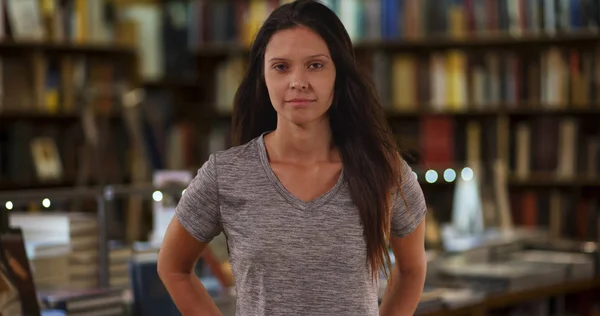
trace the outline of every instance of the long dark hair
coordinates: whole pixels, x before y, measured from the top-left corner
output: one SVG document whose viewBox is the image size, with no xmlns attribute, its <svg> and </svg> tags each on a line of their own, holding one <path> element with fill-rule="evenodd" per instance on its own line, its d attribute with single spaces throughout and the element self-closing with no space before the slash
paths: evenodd
<svg viewBox="0 0 600 316">
<path fill-rule="evenodd" d="M 264 77 L 264 53 L 271 36 L 280 30 L 301 26 L 310 28 L 322 37 L 327 44 L 336 69 L 336 78 L 333 102 L 328 112 L 333 141 L 340 153 L 350 194 L 359 211 L 363 227 L 367 250 L 367 262 L 370 266 L 373 278 L 378 278 L 381 271 L 388 277 L 390 259 L 388 248 L 390 225 L 390 202 L 396 192 L 400 192 L 401 174 L 401 163 L 396 141 L 388 126 L 385 113 L 373 84 L 360 70 L 356 63 L 353 45 L 342 23 L 334 12 L 324 5 L 314 0 L 300 0 L 281 6 L 273 11 L 259 30 L 251 48 L 248 67 L 235 96 L 234 103 L 232 134 L 232 145 L 244 144 L 265 132 L 276 129 L 277 119 L 276 113 L 270 101 Z"/>
</svg>

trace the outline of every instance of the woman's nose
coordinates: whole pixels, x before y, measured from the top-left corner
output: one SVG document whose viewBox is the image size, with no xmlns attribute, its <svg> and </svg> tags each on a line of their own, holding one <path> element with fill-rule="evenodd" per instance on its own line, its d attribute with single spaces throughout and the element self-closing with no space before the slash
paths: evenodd
<svg viewBox="0 0 600 316">
<path fill-rule="evenodd" d="M 302 73 L 296 72 L 291 77 L 290 84 L 290 88 L 296 90 L 303 90 L 307 89 L 309 85 L 304 74 Z"/>
</svg>

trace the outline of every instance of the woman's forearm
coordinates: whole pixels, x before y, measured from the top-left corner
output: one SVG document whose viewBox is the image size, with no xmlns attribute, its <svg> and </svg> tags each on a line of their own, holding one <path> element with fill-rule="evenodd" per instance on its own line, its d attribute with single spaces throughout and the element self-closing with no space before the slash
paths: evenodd
<svg viewBox="0 0 600 316">
<path fill-rule="evenodd" d="M 221 316 L 221 313 L 200 280 L 192 273 L 164 273 L 160 276 L 162 281 L 177 307 L 183 316 Z"/>
<path fill-rule="evenodd" d="M 392 282 L 390 286 L 387 290 L 382 300 L 380 308 L 380 316 L 412 316 L 415 312 L 422 294 L 425 278 L 425 269 L 416 269 L 414 270 L 401 272 L 395 268 L 392 273 Z"/>
</svg>

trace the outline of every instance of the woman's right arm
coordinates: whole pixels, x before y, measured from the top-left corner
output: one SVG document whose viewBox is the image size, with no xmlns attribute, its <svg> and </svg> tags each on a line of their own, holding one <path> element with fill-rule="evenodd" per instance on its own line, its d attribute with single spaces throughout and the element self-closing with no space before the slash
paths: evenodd
<svg viewBox="0 0 600 316">
<path fill-rule="evenodd" d="M 212 316 L 221 315 L 218 309 L 205 288 L 193 271 L 197 261 L 209 242 L 222 231 L 219 202 L 217 175 L 216 157 L 212 154 L 203 165 L 182 195 L 176 208 L 175 214 L 164 235 L 158 259 L 158 274 L 178 309 L 185 316 Z"/>
<path fill-rule="evenodd" d="M 221 314 L 218 308 L 201 282 L 194 272 L 194 267 L 197 261 L 207 244 L 199 241 L 188 233 L 186 229 L 181 225 L 178 219 L 175 216 L 169 225 L 164 237 L 159 254 L 158 263 L 158 274 L 166 288 L 182 315 L 205 316 L 220 316 Z"/>
</svg>

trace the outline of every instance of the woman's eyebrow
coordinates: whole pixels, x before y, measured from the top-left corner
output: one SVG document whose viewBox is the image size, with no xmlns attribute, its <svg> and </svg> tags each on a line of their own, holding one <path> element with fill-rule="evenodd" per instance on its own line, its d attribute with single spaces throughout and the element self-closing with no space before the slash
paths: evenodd
<svg viewBox="0 0 600 316">
<path fill-rule="evenodd" d="M 307 57 L 306 59 L 310 59 L 318 57 L 324 57 L 329 59 L 329 56 L 325 54 L 317 54 L 308 56 Z M 279 57 L 275 57 L 270 59 L 269 58 L 269 62 L 276 61 L 285 61 L 290 59 Z"/>
</svg>

